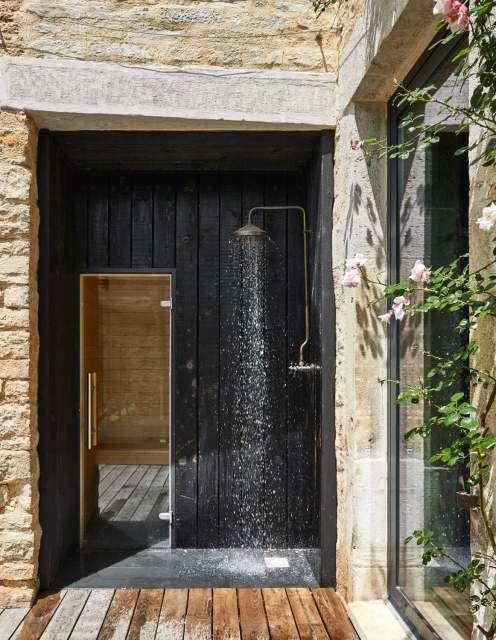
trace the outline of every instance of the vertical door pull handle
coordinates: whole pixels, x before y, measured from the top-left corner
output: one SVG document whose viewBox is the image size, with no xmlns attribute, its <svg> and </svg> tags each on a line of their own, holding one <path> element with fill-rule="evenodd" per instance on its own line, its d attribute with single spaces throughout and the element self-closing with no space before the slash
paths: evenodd
<svg viewBox="0 0 496 640">
<path fill-rule="evenodd" d="M 96 372 L 89 372 L 87 375 L 87 397 L 88 401 L 87 408 L 87 426 L 88 430 L 87 435 L 88 440 L 87 444 L 88 450 L 92 450 L 93 447 L 97 445 L 97 428 L 96 424 L 97 420 L 96 394 Z"/>
</svg>

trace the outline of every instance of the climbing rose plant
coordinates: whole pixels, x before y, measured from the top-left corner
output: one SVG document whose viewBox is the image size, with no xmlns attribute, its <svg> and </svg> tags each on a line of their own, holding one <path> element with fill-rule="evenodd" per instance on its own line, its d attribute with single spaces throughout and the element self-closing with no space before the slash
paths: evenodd
<svg viewBox="0 0 496 640">
<path fill-rule="evenodd" d="M 488 479 L 493 468 L 496 437 L 488 421 L 496 399 L 496 374 L 493 369 L 482 369 L 475 366 L 486 346 L 478 340 L 477 326 L 481 323 L 493 322 L 496 315 L 496 257 L 478 268 L 470 268 L 468 254 L 460 256 L 450 264 L 432 270 L 420 256 L 411 266 L 411 273 L 406 281 L 392 284 L 368 278 L 364 255 L 358 254 L 346 262 L 342 285 L 349 288 L 378 286 L 383 293 L 372 304 L 387 304 L 387 310 L 377 316 L 385 323 L 404 322 L 406 318 L 440 312 L 454 314 L 455 332 L 467 338 L 459 349 L 450 353 L 425 353 L 434 364 L 415 385 L 402 385 L 400 380 L 391 382 L 397 385 L 397 403 L 422 403 L 429 408 L 425 422 L 414 427 L 404 436 L 407 440 L 417 437 L 427 439 L 435 429 L 450 430 L 450 444 L 433 454 L 429 461 L 450 466 L 463 465 L 467 471 L 469 485 L 473 488 L 489 550 L 474 552 L 468 565 L 464 566 L 445 549 L 437 544 L 431 531 L 416 530 L 404 542 L 415 542 L 422 550 L 423 565 L 441 557 L 452 567 L 444 580 L 460 592 L 470 591 L 471 611 L 480 613 L 476 627 L 483 637 L 493 639 L 496 635 L 496 529 L 494 511 L 488 503 Z M 433 13 L 440 16 L 436 47 L 447 45 L 458 37 L 461 45 L 454 58 L 458 87 L 470 82 L 471 93 L 468 107 L 457 104 L 456 90 L 448 97 L 439 97 L 435 85 L 410 90 L 400 85 L 394 101 L 397 105 L 410 107 L 399 125 L 407 131 L 404 142 L 390 146 L 386 139 L 351 140 L 351 151 L 364 153 L 368 163 L 375 157 L 406 159 L 418 149 L 425 149 L 439 142 L 441 134 L 450 123 L 458 122 L 457 133 L 465 132 L 472 126 L 472 140 L 455 151 L 457 155 L 472 152 L 471 162 L 487 167 L 496 167 L 496 0 L 434 0 Z M 496 256 L 496 202 L 487 202 L 476 221 L 481 233 L 486 233 L 492 252 Z M 460 388 L 462 379 L 468 381 L 473 395 L 477 390 L 483 401 L 476 407 Z M 313 2 L 316 12 L 321 13 L 334 4 L 341 4 L 336 0 L 317 0 Z M 423 115 L 426 104 L 434 105 L 439 116 L 426 122 Z"/>
</svg>

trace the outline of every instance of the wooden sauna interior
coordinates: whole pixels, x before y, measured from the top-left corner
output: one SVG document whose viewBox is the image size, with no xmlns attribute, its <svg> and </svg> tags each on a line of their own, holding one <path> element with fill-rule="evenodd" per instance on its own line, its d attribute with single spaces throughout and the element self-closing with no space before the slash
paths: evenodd
<svg viewBox="0 0 496 640">
<path fill-rule="evenodd" d="M 82 349 L 81 406 L 85 407 L 82 430 L 90 428 L 91 447 L 93 451 L 93 464 L 168 464 L 170 412 L 171 312 L 171 276 L 160 274 L 139 275 L 135 274 L 113 275 L 81 275 L 81 345 Z M 92 392 L 88 388 L 88 374 L 92 375 Z M 92 414 L 91 424 L 88 428 L 88 414 Z"/>
</svg>

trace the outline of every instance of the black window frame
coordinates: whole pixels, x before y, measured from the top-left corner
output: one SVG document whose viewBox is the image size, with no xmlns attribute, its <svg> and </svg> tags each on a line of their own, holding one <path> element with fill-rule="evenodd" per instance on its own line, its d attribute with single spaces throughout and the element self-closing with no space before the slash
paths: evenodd
<svg viewBox="0 0 496 640">
<path fill-rule="evenodd" d="M 398 388 L 392 381 L 399 379 L 400 361 L 399 339 L 400 335 L 398 323 L 391 323 L 388 333 L 388 353 L 387 357 L 388 385 L 388 522 L 387 566 L 387 584 L 388 600 L 399 613 L 410 629 L 424 640 L 443 640 L 422 615 L 405 592 L 398 584 L 398 561 L 397 544 L 400 536 L 399 505 L 399 461 L 397 456 L 399 436 L 399 407 L 396 403 Z M 406 162 L 398 158 L 389 158 L 388 163 L 388 240 L 387 244 L 388 256 L 388 282 L 399 282 L 400 252 L 399 218 L 400 216 L 399 189 L 404 180 L 404 169 Z M 466 39 L 462 37 L 453 39 L 449 44 L 434 46 L 445 34 L 443 29 L 435 38 L 402 83 L 403 88 L 413 89 L 430 85 L 440 69 L 452 60 L 458 50 L 466 45 Z M 410 108 L 409 105 L 396 106 L 394 102 L 400 90 L 388 102 L 388 146 L 398 143 L 398 130 L 401 119 Z"/>
</svg>

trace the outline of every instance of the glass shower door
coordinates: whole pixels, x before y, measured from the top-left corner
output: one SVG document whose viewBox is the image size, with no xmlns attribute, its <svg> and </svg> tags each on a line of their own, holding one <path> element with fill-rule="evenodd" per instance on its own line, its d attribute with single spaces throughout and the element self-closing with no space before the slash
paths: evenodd
<svg viewBox="0 0 496 640">
<path fill-rule="evenodd" d="M 171 356 L 171 318 L 172 308 L 170 275 L 101 274 L 81 276 L 81 392 L 82 510 L 81 519 L 82 539 L 91 544 L 104 547 L 146 547 L 165 543 L 168 538 L 168 524 L 162 520 L 169 511 L 169 467 Z"/>
</svg>

